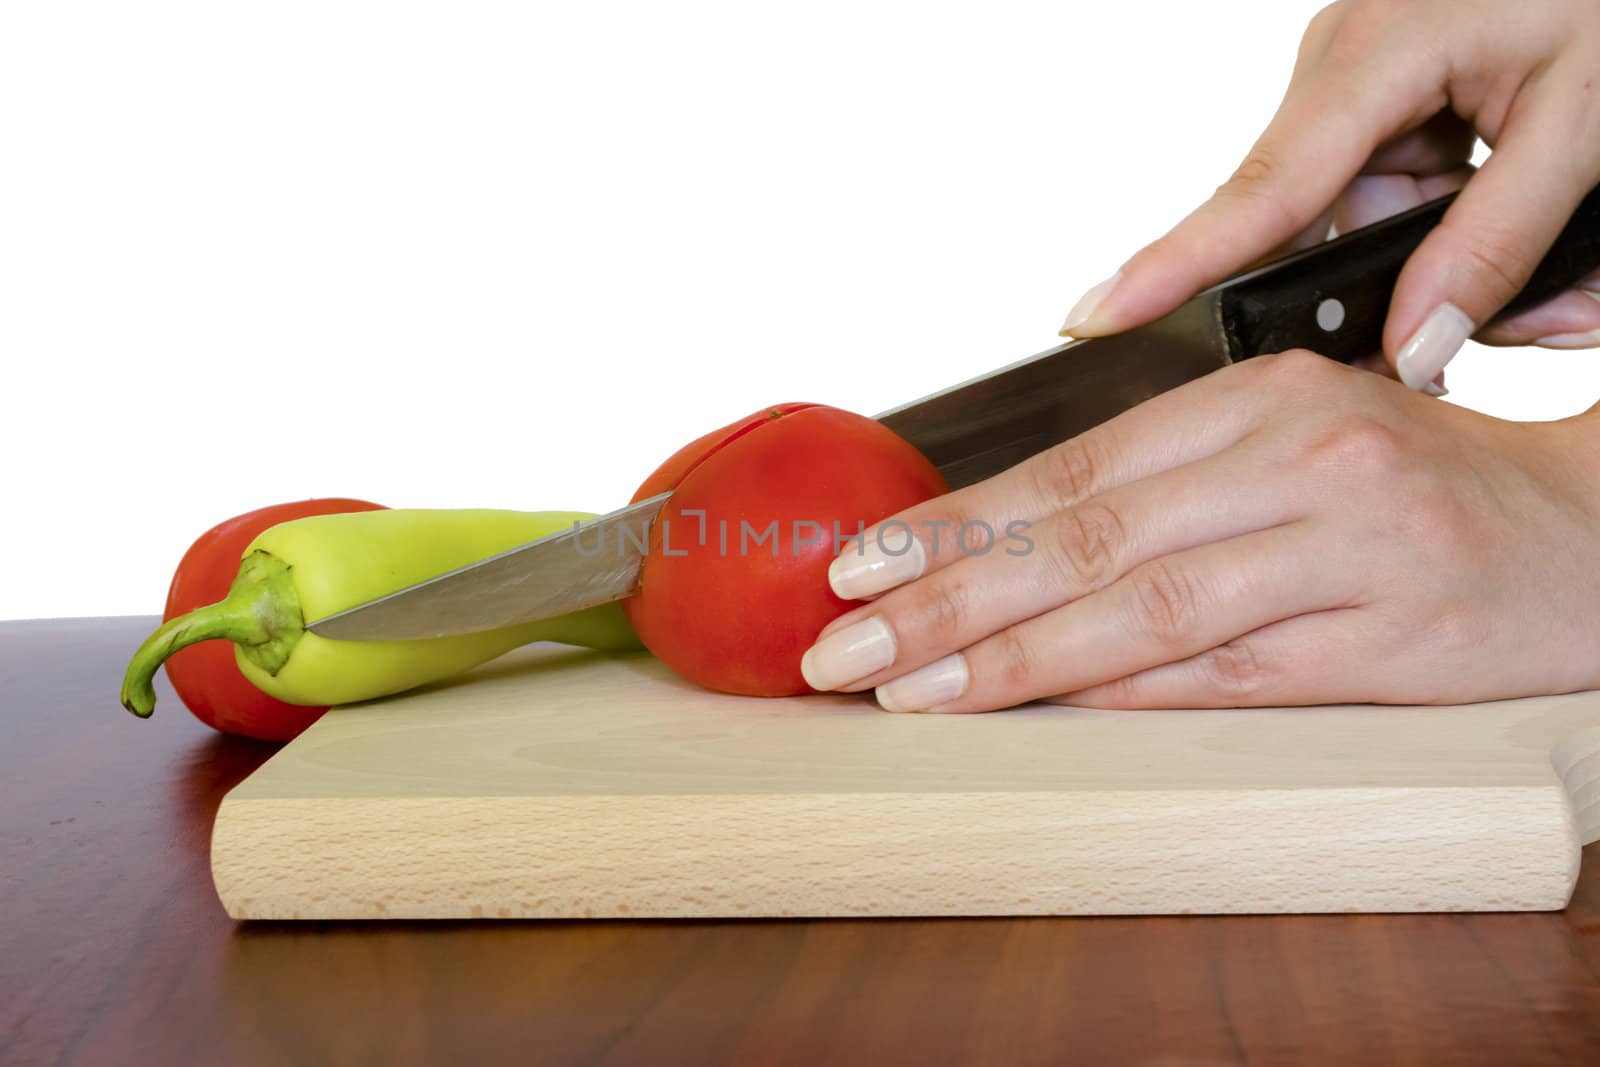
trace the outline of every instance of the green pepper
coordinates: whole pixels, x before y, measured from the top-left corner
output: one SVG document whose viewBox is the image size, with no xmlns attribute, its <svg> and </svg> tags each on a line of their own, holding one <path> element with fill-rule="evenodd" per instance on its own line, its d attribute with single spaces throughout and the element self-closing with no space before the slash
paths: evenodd
<svg viewBox="0 0 1600 1067">
<path fill-rule="evenodd" d="M 553 533 L 595 516 L 591 513 L 397 509 L 311 516 L 280 523 L 262 532 L 247 547 L 226 598 L 166 622 L 139 647 L 127 668 L 121 692 L 122 705 L 138 716 L 148 717 L 156 704 L 152 676 L 166 658 L 195 642 L 220 638 L 234 642 L 238 667 L 255 686 L 279 700 L 303 705 L 337 705 L 377 698 L 452 676 L 532 641 L 549 641 L 605 650 L 642 648 L 616 602 L 558 617 L 467 635 L 422 640 L 357 642 L 326 639 L 305 629 L 307 623 Z"/>
</svg>

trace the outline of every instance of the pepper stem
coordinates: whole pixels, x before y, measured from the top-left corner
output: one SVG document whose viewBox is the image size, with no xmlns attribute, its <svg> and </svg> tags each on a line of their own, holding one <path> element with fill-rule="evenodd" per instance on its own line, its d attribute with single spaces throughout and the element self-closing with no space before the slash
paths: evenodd
<svg viewBox="0 0 1600 1067">
<path fill-rule="evenodd" d="M 288 565 L 268 553 L 258 550 L 245 557 L 225 599 L 167 621 L 141 644 L 129 663 L 121 689 L 121 702 L 127 710 L 140 717 L 150 717 L 156 703 L 153 676 L 162 663 L 179 650 L 204 640 L 225 639 L 241 646 L 251 661 L 276 676 L 304 631 L 304 622 Z"/>
</svg>

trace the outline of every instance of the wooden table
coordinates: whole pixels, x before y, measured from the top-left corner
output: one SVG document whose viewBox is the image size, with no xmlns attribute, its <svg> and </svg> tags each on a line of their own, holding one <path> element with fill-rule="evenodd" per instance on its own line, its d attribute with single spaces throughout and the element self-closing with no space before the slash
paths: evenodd
<svg viewBox="0 0 1600 1067">
<path fill-rule="evenodd" d="M 511 1063 L 679 1064 L 1096 1063 L 1600 1063 L 1600 845 L 1591 846 L 1572 906 L 1560 914 L 1097 919 L 515 923 L 233 924 L 213 895 L 206 850 L 219 798 L 273 752 L 270 746 L 216 736 L 190 717 L 167 689 L 152 721 L 133 720 L 115 702 L 123 660 L 154 620 L 124 618 L 0 624 L 0 1064 Z"/>
</svg>

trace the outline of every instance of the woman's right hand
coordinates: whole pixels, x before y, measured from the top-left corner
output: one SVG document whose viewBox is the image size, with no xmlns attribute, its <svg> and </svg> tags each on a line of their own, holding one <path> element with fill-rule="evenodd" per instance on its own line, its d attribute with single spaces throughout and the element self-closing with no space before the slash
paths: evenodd
<svg viewBox="0 0 1600 1067">
<path fill-rule="evenodd" d="M 1600 180 L 1600 3 L 1590 0 L 1341 0 L 1316 15 L 1305 34 L 1289 89 L 1271 124 L 1232 177 L 1176 228 L 1135 255 L 1114 277 L 1091 290 L 1069 314 L 1061 332 L 1078 338 L 1113 333 L 1157 318 L 1199 291 L 1264 258 L 1327 238 L 1330 225 L 1344 233 L 1459 188 L 1462 192 L 1441 223 L 1411 256 L 1397 283 L 1383 338 L 1384 356 L 1405 385 L 1429 391 L 1469 335 L 1493 344 L 1572 348 L 1600 346 L 1600 272 L 1546 304 L 1479 333 L 1479 328 L 1521 290 L 1579 202 Z M 1489 160 L 1475 173 L 1469 162 L 1477 136 L 1493 147 Z"/>
</svg>

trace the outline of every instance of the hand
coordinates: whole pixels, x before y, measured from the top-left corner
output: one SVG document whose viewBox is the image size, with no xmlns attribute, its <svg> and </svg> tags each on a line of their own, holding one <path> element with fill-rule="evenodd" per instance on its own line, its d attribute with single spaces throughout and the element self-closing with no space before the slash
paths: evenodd
<svg viewBox="0 0 1600 1067">
<path fill-rule="evenodd" d="M 1553 424 L 1511 424 L 1418 395 L 1387 379 L 1301 351 L 1252 359 L 1166 393 L 989 480 L 904 511 L 845 547 L 830 569 L 830 583 L 841 598 L 879 597 L 829 625 L 803 661 L 804 677 L 818 690 L 875 688 L 886 710 L 985 711 L 1052 696 L 1074 704 L 1103 707 L 1205 707 L 1357 702 L 1441 704 L 1600 687 L 1600 410 Z M 982 522 L 995 536 L 983 553 Z"/>
<path fill-rule="evenodd" d="M 1600 346 L 1600 272 L 1556 300 L 1482 332 L 1478 329 L 1522 288 L 1582 197 L 1600 181 L 1600 8 L 1591 0 L 1339 0 L 1311 21 L 1288 89 L 1276 116 L 1232 178 L 1175 229 L 1134 256 L 1114 278 L 1090 291 L 1069 314 L 1061 333 L 1082 337 L 1114 333 L 1162 315 L 1198 291 L 1262 258 L 1324 239 L 1331 225 L 1346 232 L 1462 187 L 1442 223 L 1412 255 L 1398 281 L 1384 335 L 1383 351 L 1402 381 L 1414 389 L 1428 389 L 1470 334 L 1487 343 L 1571 348 Z M 1477 134 L 1493 147 L 1493 154 L 1476 175 L 1468 163 Z"/>
</svg>

